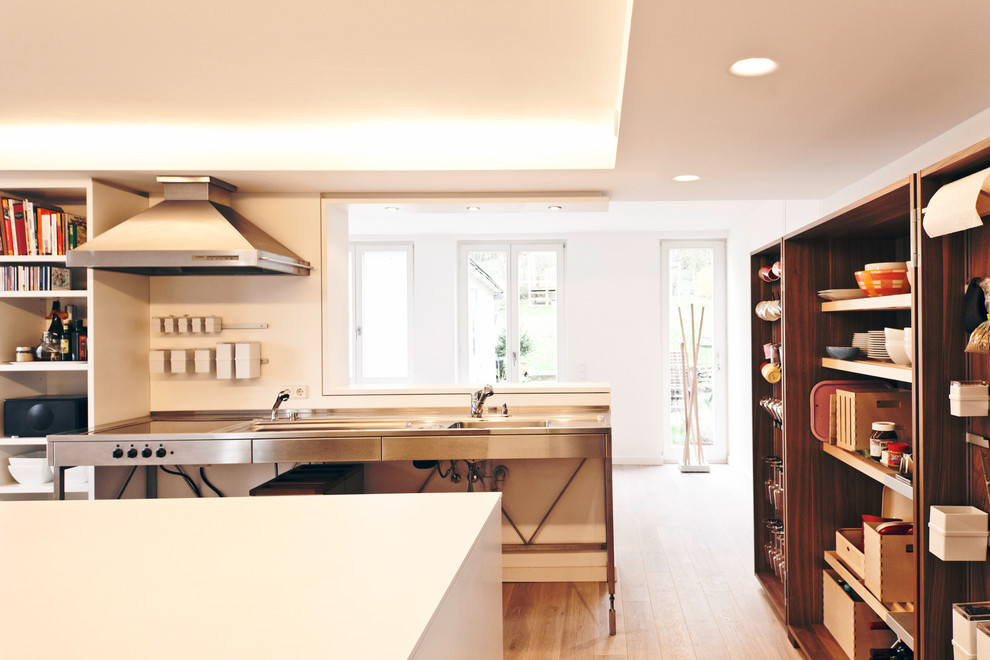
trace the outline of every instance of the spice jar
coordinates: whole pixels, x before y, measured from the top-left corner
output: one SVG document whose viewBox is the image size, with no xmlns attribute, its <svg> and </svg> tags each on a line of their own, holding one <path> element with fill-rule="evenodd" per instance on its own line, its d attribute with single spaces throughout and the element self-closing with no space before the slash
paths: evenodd
<svg viewBox="0 0 990 660">
<path fill-rule="evenodd" d="M 881 460 L 881 463 L 888 467 L 899 470 L 904 454 L 909 447 L 908 443 L 890 442 L 884 452 L 886 458 Z"/>
<path fill-rule="evenodd" d="M 35 356 L 34 354 L 35 348 L 31 346 L 18 346 L 16 349 L 16 362 L 26 362 L 33 361 Z"/>
<path fill-rule="evenodd" d="M 882 454 L 890 442 L 896 442 L 898 439 L 893 422 L 881 422 L 872 422 L 872 432 L 870 438 L 870 454 L 871 458 L 882 459 Z"/>
</svg>

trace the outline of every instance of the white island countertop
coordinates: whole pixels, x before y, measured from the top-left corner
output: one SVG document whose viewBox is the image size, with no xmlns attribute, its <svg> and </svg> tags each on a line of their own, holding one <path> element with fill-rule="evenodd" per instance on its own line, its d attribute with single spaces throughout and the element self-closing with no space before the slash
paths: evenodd
<svg viewBox="0 0 990 660">
<path fill-rule="evenodd" d="M 436 657 L 439 650 L 456 652 L 457 637 L 469 637 L 471 658 L 502 658 L 500 497 L 498 493 L 300 496 L 236 498 L 9 502 L 0 507 L 0 560 L 4 596 L 0 597 L 0 656 L 15 658 L 346 658 L 379 659 Z"/>
</svg>

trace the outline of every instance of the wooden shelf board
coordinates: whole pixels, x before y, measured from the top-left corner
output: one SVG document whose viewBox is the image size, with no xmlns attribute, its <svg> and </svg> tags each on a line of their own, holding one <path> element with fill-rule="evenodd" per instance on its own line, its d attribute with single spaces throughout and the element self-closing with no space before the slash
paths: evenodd
<svg viewBox="0 0 990 660">
<path fill-rule="evenodd" d="M 911 308 L 911 293 L 894 295 L 861 298 L 846 300 L 824 302 L 821 306 L 823 312 L 855 311 L 872 310 L 898 310 Z"/>
<path fill-rule="evenodd" d="M 889 609 L 872 594 L 859 579 L 844 565 L 836 552 L 825 550 L 825 561 L 856 593 L 878 616 L 890 625 L 890 621 L 894 621 L 896 626 L 891 628 L 897 634 L 906 636 L 902 638 L 913 650 L 914 644 L 913 634 L 914 626 L 914 611 L 912 603 L 906 603 L 892 604 L 893 609 Z"/>
<path fill-rule="evenodd" d="M 785 597 L 783 584 L 773 573 L 757 572 L 755 575 L 758 581 L 761 585 L 774 611 L 782 623 L 786 623 L 784 608 Z"/>
<path fill-rule="evenodd" d="M 0 495 L 21 494 L 51 494 L 54 490 L 54 486 L 52 482 L 42 484 L 6 484 L 0 485 Z M 89 486 L 89 482 L 81 484 L 65 486 L 66 492 L 88 492 Z"/>
<path fill-rule="evenodd" d="M 5 436 L 0 438 L 0 447 L 9 446 L 34 446 L 45 447 L 47 441 L 46 437 L 13 437 Z"/>
<path fill-rule="evenodd" d="M 33 290 L 31 291 L 4 291 L 0 292 L 0 298 L 84 298 L 87 294 L 87 290 Z"/>
<path fill-rule="evenodd" d="M 898 472 L 891 468 L 886 467 L 877 462 L 832 444 L 822 443 L 823 451 L 881 484 L 886 485 L 888 477 L 892 478 Z"/>
<path fill-rule="evenodd" d="M 826 660 L 848 660 L 848 656 L 838 644 L 824 625 L 820 624 L 812 624 L 805 626 L 790 626 L 790 630 L 793 637 L 797 642 L 806 657 Z"/>
<path fill-rule="evenodd" d="M 68 371 L 87 371 L 89 362 L 71 361 L 62 362 L 58 361 L 33 361 L 29 362 L 0 363 L 0 371 L 41 372 Z"/>
<path fill-rule="evenodd" d="M 21 255 L 17 256 L 11 255 L 0 255 L 0 264 L 44 264 L 55 263 L 64 264 L 66 261 L 66 255 Z"/>
<path fill-rule="evenodd" d="M 912 366 L 902 366 L 887 362 L 864 360 L 841 360 L 825 357 L 821 359 L 823 367 L 847 372 L 912 383 Z"/>
</svg>

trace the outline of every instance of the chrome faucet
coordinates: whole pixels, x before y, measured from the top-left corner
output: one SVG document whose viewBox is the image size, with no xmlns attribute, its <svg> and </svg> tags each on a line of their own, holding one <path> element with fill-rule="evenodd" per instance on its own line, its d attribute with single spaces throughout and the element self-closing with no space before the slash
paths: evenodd
<svg viewBox="0 0 990 660">
<path fill-rule="evenodd" d="M 484 388 L 477 391 L 472 394 L 470 411 L 472 417 L 479 418 L 483 416 L 484 410 L 483 405 L 486 399 L 494 394 L 494 392 L 491 385 L 486 385 Z"/>
<path fill-rule="evenodd" d="M 276 398 L 275 402 L 272 408 L 271 417 L 271 421 L 276 421 L 279 408 L 282 403 L 290 398 L 291 393 L 289 389 L 285 389 L 280 391 Z"/>
</svg>

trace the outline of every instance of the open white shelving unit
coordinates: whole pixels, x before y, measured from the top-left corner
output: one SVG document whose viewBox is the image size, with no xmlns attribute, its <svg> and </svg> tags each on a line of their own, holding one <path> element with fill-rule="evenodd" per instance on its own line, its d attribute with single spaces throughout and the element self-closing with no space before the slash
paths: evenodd
<svg viewBox="0 0 990 660">
<path fill-rule="evenodd" d="M 88 395 L 88 418 L 91 426 L 108 417 L 100 412 L 99 393 L 109 389 L 102 376 L 98 379 L 91 366 L 98 358 L 101 337 L 111 337 L 124 331 L 111 318 L 117 314 L 126 317 L 117 306 L 121 304 L 112 292 L 120 288 L 119 273 L 95 274 L 85 269 L 72 269 L 71 290 L 13 291 L 0 292 L 0 325 L 4 330 L 0 343 L 0 400 L 48 394 L 67 395 Z M 57 206 L 70 213 L 87 219 L 87 235 L 94 236 L 148 207 L 148 198 L 89 179 L 55 180 L 20 180 L 0 179 L 0 192 Z M 88 319 L 90 361 L 86 362 L 15 362 L 16 346 L 35 346 L 40 342 L 45 317 L 55 299 L 76 306 L 78 317 Z M 7 457 L 46 448 L 45 438 L 10 437 L 0 428 L 0 499 L 44 499 L 53 497 L 53 484 L 18 484 L 9 473 Z M 0 265 L 66 265 L 65 255 L 23 256 L 0 255 Z M 86 468 L 89 473 L 88 483 L 67 486 L 66 491 L 77 497 L 93 497 L 95 476 L 93 468 Z M 111 320 L 103 324 L 96 321 L 100 311 Z M 109 368 L 107 379 L 118 378 L 114 368 Z M 131 385 L 126 379 L 117 384 Z"/>
</svg>

